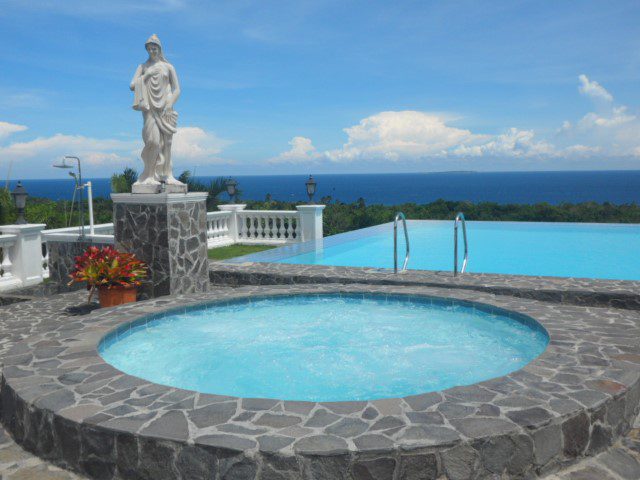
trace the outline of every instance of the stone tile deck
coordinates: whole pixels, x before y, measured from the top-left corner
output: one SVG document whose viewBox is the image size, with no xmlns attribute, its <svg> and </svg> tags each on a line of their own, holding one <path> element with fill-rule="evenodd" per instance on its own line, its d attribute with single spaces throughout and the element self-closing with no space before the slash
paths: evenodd
<svg viewBox="0 0 640 480">
<path fill-rule="evenodd" d="M 54 466 L 20 447 L 10 436 L 8 432 L 0 426 L 0 480 L 78 480 L 86 478 L 70 471 Z M 12 315 L 3 308 L 0 308 L 0 359 L 4 358 L 7 351 L 16 343 L 37 330 L 47 318 L 42 315 Z M 66 306 L 79 304 L 86 297 L 86 293 L 82 292 L 52 297 L 47 300 L 53 311 L 61 312 Z M 27 296 L 13 295 L 5 295 L 9 300 L 16 298 L 22 301 L 38 302 L 41 298 L 31 298 Z M 54 315 L 54 321 L 60 322 L 64 319 L 59 315 Z M 6 305 L 14 302 L 7 301 Z M 25 311 L 31 310 L 25 307 Z"/>
<path fill-rule="evenodd" d="M 434 478 L 445 474 L 452 478 L 491 478 L 499 471 L 511 478 L 552 471 L 585 454 L 596 454 L 627 429 L 638 408 L 640 312 L 607 308 L 590 308 L 505 297 L 484 292 L 400 286 L 327 285 L 292 287 L 247 287 L 219 290 L 215 293 L 165 298 L 76 317 L 59 313 L 70 303 L 78 303 L 79 294 L 61 295 L 46 300 L 9 305 L 0 312 L 0 325 L 7 334 L 0 340 L 0 353 L 5 360 L 3 398 L 3 417 L 20 442 L 48 458 L 99 478 L 125 477 L 134 465 L 142 473 L 138 478 L 201 478 L 196 469 L 217 469 L 223 478 L 338 478 L 337 471 L 349 471 L 354 478 Z M 438 393 L 378 402 L 313 403 L 224 398 L 161 387 L 124 375 L 104 363 L 95 354 L 96 339 L 119 324 L 178 305 L 258 294 L 278 294 L 294 292 L 352 291 L 433 295 L 478 301 L 523 312 L 541 321 L 553 339 L 546 353 L 522 370 L 500 379 Z M 597 465 L 608 472 L 630 455 L 628 448 L 624 454 L 599 455 Z M 53 449 L 46 440 L 56 439 L 61 446 Z M 33 407 L 24 410 L 21 399 Z M 18 342 L 29 335 L 27 343 Z"/>
<path fill-rule="evenodd" d="M 640 281 L 608 280 L 532 276 L 464 273 L 455 277 L 449 271 L 431 271 L 409 270 L 395 274 L 389 269 L 274 263 L 264 263 L 248 262 L 240 264 L 210 261 L 209 268 L 211 282 L 220 285 L 267 285 L 280 284 L 284 285 L 332 283 L 343 284 L 357 283 L 361 284 L 434 287 L 472 290 L 496 294 L 586 306 L 596 306 L 632 309 L 640 309 Z"/>
</svg>

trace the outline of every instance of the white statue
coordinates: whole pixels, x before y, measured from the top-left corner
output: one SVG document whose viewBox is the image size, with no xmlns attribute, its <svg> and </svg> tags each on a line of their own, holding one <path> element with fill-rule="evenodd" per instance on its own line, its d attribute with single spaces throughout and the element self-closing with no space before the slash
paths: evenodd
<svg viewBox="0 0 640 480">
<path fill-rule="evenodd" d="M 161 191 L 163 182 L 166 192 L 186 192 L 187 186 L 173 177 L 171 157 L 172 136 L 177 132 L 177 113 L 173 108 L 181 92 L 176 72 L 173 66 L 163 57 L 160 40 L 154 33 L 146 42 L 145 47 L 149 54 L 148 60 L 137 68 L 129 88 L 134 92 L 134 99 L 133 108 L 142 112 L 144 123 L 142 133 L 143 140 L 145 144 L 141 154 L 144 164 L 144 168 L 138 180 L 133 184 L 132 193 L 155 193 Z"/>
</svg>

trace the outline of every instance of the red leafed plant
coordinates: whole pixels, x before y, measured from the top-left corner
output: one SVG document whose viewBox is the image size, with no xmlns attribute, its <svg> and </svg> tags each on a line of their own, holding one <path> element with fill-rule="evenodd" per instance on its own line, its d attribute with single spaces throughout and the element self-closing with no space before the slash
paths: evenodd
<svg viewBox="0 0 640 480">
<path fill-rule="evenodd" d="M 76 257 L 74 271 L 70 274 L 71 280 L 68 285 L 78 282 L 86 282 L 89 292 L 89 302 L 97 287 L 103 287 L 110 288 L 117 287 L 138 286 L 147 275 L 147 267 L 145 263 L 137 259 L 134 254 L 120 252 L 112 247 L 108 246 L 101 248 L 90 246 L 83 255 Z"/>
</svg>

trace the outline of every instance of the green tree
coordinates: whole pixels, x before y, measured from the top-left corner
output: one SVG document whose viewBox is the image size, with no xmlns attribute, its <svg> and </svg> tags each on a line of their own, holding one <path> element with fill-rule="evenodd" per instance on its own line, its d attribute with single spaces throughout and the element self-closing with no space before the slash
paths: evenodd
<svg viewBox="0 0 640 480">
<path fill-rule="evenodd" d="M 189 191 L 196 192 L 208 192 L 207 203 L 207 210 L 215 210 L 220 201 L 220 195 L 226 191 L 225 180 L 223 177 L 218 177 L 210 181 L 208 185 L 194 178 L 189 170 L 185 170 L 178 176 L 178 180 L 187 185 Z"/>
<path fill-rule="evenodd" d="M 132 190 L 132 185 L 136 182 L 138 178 L 138 174 L 136 170 L 129 167 L 126 167 L 122 173 L 118 174 L 114 173 L 111 178 L 111 186 L 112 192 L 117 193 L 130 193 Z"/>
<path fill-rule="evenodd" d="M 9 190 L 6 188 L 0 188 L 0 225 L 4 225 L 9 224 L 14 222 L 16 214 L 14 205 Z"/>
</svg>

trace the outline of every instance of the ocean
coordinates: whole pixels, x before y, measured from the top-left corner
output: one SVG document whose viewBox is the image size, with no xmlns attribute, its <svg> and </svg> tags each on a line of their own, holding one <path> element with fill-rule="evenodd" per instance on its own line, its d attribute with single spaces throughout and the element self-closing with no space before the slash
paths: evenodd
<svg viewBox="0 0 640 480">
<path fill-rule="evenodd" d="M 553 204 L 568 202 L 574 203 L 590 201 L 619 204 L 630 203 L 640 203 L 640 170 L 628 171 L 499 172 L 453 172 L 431 173 L 365 174 L 325 174 L 313 175 L 317 182 L 316 202 L 326 195 L 343 202 L 352 202 L 364 197 L 367 204 L 427 203 L 440 199 L 460 201 L 532 204 L 542 202 Z M 263 200 L 268 193 L 274 200 L 293 201 L 306 201 L 306 175 L 279 175 L 275 176 L 235 176 L 243 200 Z M 55 199 L 70 199 L 73 191 L 73 179 L 26 179 L 21 181 L 31 196 Z M 110 183 L 108 178 L 89 178 L 93 185 L 94 197 L 109 197 Z M 214 177 L 197 177 L 205 183 Z M 229 198 L 223 193 L 223 202 Z M 12 181 L 11 188 L 16 184 Z"/>
</svg>

